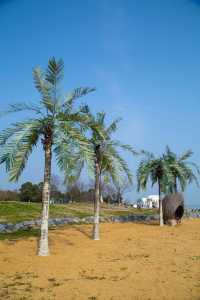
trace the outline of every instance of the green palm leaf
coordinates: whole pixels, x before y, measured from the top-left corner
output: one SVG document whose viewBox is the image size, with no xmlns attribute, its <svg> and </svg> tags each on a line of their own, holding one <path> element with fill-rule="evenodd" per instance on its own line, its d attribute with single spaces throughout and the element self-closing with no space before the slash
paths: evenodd
<svg viewBox="0 0 200 300">
<path fill-rule="evenodd" d="M 108 137 L 110 135 L 116 131 L 118 127 L 118 123 L 123 119 L 120 118 L 115 119 L 111 124 L 110 124 L 106 130 Z"/>
<path fill-rule="evenodd" d="M 63 78 L 64 63 L 62 59 L 60 59 L 57 61 L 54 57 L 49 60 L 48 67 L 45 74 L 45 78 L 48 83 L 55 88 L 56 86 Z"/>
<path fill-rule="evenodd" d="M 21 122 L 19 128 L 17 123 L 18 131 L 12 132 L 14 133 L 8 137 L 12 139 L 3 145 L 0 155 L 0 164 L 5 163 L 6 169 L 10 175 L 9 177 L 11 181 L 17 180 L 21 174 L 25 166 L 25 164 L 33 148 L 36 144 L 41 133 L 42 125 L 40 120 L 29 120 L 23 123 L 23 128 L 19 129 L 22 124 Z"/>
<path fill-rule="evenodd" d="M 5 111 L 1 112 L 0 113 L 0 117 L 4 116 L 11 113 L 22 112 L 20 111 L 28 110 L 36 112 L 38 114 L 42 113 L 41 112 L 41 108 L 40 107 L 35 105 L 35 104 L 23 102 L 18 102 L 20 103 L 11 104 L 9 105 L 9 109 Z"/>
<path fill-rule="evenodd" d="M 72 91 L 67 95 L 63 105 L 66 109 L 71 109 L 71 107 L 73 104 L 75 100 L 88 94 L 96 90 L 95 88 L 85 87 L 81 87 L 77 88 Z"/>
</svg>

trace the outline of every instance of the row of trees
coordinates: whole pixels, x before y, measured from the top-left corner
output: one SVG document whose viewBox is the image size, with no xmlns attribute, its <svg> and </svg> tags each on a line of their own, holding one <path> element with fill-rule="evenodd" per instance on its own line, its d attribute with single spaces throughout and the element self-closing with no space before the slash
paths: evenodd
<svg viewBox="0 0 200 300">
<path fill-rule="evenodd" d="M 60 185 L 62 183 L 59 177 L 53 175 L 51 179 L 51 191 L 50 204 L 60 204 L 78 202 L 94 202 L 94 184 L 92 180 L 87 184 L 80 180 L 77 181 L 67 187 L 66 191 L 61 190 Z M 0 201 L 12 201 L 33 202 L 40 203 L 42 202 L 42 198 L 43 182 L 39 182 L 38 184 L 27 181 L 21 185 L 21 187 L 17 190 L 0 190 Z M 123 180 L 120 184 L 104 181 L 101 184 L 101 194 L 102 196 L 100 200 L 101 203 L 115 204 L 120 205 L 124 202 L 124 194 L 130 190 L 130 185 L 127 180 Z"/>
<path fill-rule="evenodd" d="M 0 190 L 0 201 L 13 201 L 34 202 L 42 202 L 42 198 L 43 182 L 39 182 L 38 184 L 28 181 L 24 183 L 23 183 L 19 189 L 17 190 L 12 191 L 8 190 Z M 51 178 L 51 197 L 53 200 L 56 199 L 60 199 L 67 198 L 67 193 L 62 193 L 59 189 L 59 184 L 58 186 L 59 181 L 59 177 L 55 175 L 54 174 Z"/>
<path fill-rule="evenodd" d="M 0 201 L 20 201 L 20 197 L 18 191 L 16 190 L 0 190 Z"/>
<path fill-rule="evenodd" d="M 95 91 L 95 88 L 83 87 L 75 89 L 65 96 L 62 95 L 60 90 L 59 85 L 63 77 L 63 61 L 52 58 L 49 62 L 47 70 L 43 72 L 40 68 L 35 68 L 33 73 L 35 85 L 40 94 L 41 98 L 38 104 L 24 103 L 13 104 L 4 114 L 28 110 L 32 112 L 32 117 L 35 112 L 35 118 L 31 118 L 14 124 L 9 128 L 2 131 L 0 135 L 0 145 L 1 149 L 0 158 L 0 164 L 4 164 L 8 173 L 11 181 L 17 181 L 26 165 L 26 163 L 35 146 L 41 141 L 43 147 L 45 160 L 44 175 L 44 179 L 42 189 L 42 197 L 43 205 L 42 214 L 41 235 L 38 254 L 44 256 L 49 255 L 48 238 L 48 227 L 49 205 L 51 185 L 51 171 L 52 155 L 54 154 L 59 168 L 64 174 L 64 179 L 66 184 L 70 184 L 74 182 L 79 178 L 83 168 L 87 168 L 90 174 L 94 179 L 94 215 L 93 238 L 99 240 L 99 219 L 100 201 L 103 182 L 112 182 L 119 185 L 123 174 L 126 177 L 129 183 L 132 184 L 132 174 L 127 163 L 122 157 L 118 149 L 128 151 L 132 156 L 143 154 L 146 158 L 142 162 L 138 171 L 138 189 L 145 188 L 149 177 L 151 178 L 153 184 L 158 181 L 160 193 L 165 191 L 164 184 L 168 189 L 172 189 L 171 170 L 164 172 L 166 165 L 161 158 L 156 159 L 148 153 L 135 151 L 130 145 L 126 145 L 117 140 L 114 140 L 112 136 L 117 129 L 120 119 L 116 119 L 107 127 L 105 120 L 106 115 L 102 112 L 93 115 L 87 105 L 75 105 L 77 99 Z"/>
<path fill-rule="evenodd" d="M 129 145 L 123 145 L 117 141 L 112 141 L 111 137 L 111 133 L 115 131 L 119 120 L 116 120 L 106 129 L 104 125 L 105 113 L 99 113 L 96 117 L 92 115 L 87 105 L 75 105 L 76 100 L 96 90 L 88 87 L 75 89 L 65 96 L 61 95 L 59 85 L 63 77 L 63 61 L 52 58 L 49 62 L 47 70 L 43 72 L 40 68 L 35 68 L 33 73 L 35 85 L 41 95 L 41 99 L 38 104 L 24 103 L 13 104 L 4 114 L 28 110 L 32 112 L 33 117 L 26 120 L 13 124 L 11 128 L 3 130 L 0 135 L 0 144 L 1 148 L 0 159 L 0 163 L 5 165 L 10 181 L 17 181 L 26 165 L 27 161 L 35 146 L 41 141 L 43 146 L 45 161 L 43 186 L 42 193 L 43 207 L 42 211 L 41 234 L 38 254 L 44 256 L 49 254 L 48 239 L 48 226 L 51 174 L 52 155 L 54 152 L 59 169 L 64 173 L 65 181 L 69 183 L 73 182 L 79 177 L 84 166 L 86 166 L 91 174 L 95 174 L 95 220 L 93 233 L 94 239 L 99 239 L 99 201 L 101 180 L 102 176 L 109 176 L 114 180 L 118 180 L 118 174 L 124 171 L 131 182 L 132 176 L 126 163 L 116 150 L 117 147 L 121 147 L 135 154 L 135 152 Z"/>
</svg>

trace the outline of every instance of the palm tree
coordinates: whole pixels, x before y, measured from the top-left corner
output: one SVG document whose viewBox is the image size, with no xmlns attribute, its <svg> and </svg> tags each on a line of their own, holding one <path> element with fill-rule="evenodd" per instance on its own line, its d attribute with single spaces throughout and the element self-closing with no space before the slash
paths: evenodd
<svg viewBox="0 0 200 300">
<path fill-rule="evenodd" d="M 41 140 L 43 146 L 45 159 L 44 176 L 44 180 L 42 196 L 42 200 L 43 206 L 42 211 L 41 234 L 38 254 L 41 256 L 47 256 L 49 253 L 48 240 L 48 227 L 49 205 L 50 193 L 51 173 L 52 151 L 54 151 L 56 156 L 57 162 L 61 170 L 72 169 L 76 159 L 76 148 L 87 157 L 93 154 L 88 148 L 88 141 L 82 132 L 82 128 L 90 126 L 88 118 L 82 113 L 81 109 L 74 109 L 74 100 L 95 90 L 87 87 L 74 89 L 64 97 L 60 94 L 59 85 L 63 77 L 63 70 L 64 66 L 63 61 L 53 58 L 49 60 L 47 69 L 44 73 L 40 68 L 35 68 L 33 73 L 35 85 L 41 96 L 41 100 L 37 105 L 33 104 L 21 103 L 11 105 L 8 111 L 0 115 L 7 113 L 18 112 L 24 110 L 29 110 L 33 115 L 35 112 L 35 118 L 30 118 L 24 121 L 15 123 L 9 128 L 2 131 L 0 135 L 0 144 L 1 148 L 0 159 L 0 164 L 5 164 L 6 170 L 9 174 L 10 181 L 17 181 L 25 167 L 28 159 L 34 148 Z"/>
<path fill-rule="evenodd" d="M 135 155 L 138 153 L 129 145 L 123 144 L 119 141 L 112 139 L 112 134 L 117 130 L 117 126 L 120 120 L 119 118 L 115 120 L 107 127 L 105 123 L 105 118 L 106 114 L 103 112 L 99 112 L 96 116 L 93 116 L 93 122 L 101 129 L 104 134 L 104 137 L 100 136 L 96 130 L 92 130 L 91 144 L 94 150 L 94 162 L 95 184 L 95 191 L 94 212 L 93 240 L 99 240 L 99 218 L 100 206 L 101 186 L 102 176 L 106 176 L 111 178 L 113 182 L 119 182 L 123 172 L 127 177 L 129 182 L 132 183 L 132 175 L 127 163 L 121 156 L 118 151 L 118 148 L 129 151 L 131 154 Z"/>
<path fill-rule="evenodd" d="M 159 208 L 160 226 L 163 226 L 163 217 L 162 204 L 161 193 L 166 191 L 166 189 L 168 185 L 172 180 L 170 170 L 166 162 L 163 157 L 157 158 L 155 158 L 153 154 L 148 153 L 146 158 L 144 159 L 140 162 L 139 167 L 137 171 L 138 191 L 142 190 L 146 190 L 148 181 L 150 180 L 152 182 L 152 186 L 157 183 L 158 184 L 159 204 Z"/>
<path fill-rule="evenodd" d="M 183 191 L 184 191 L 188 183 L 192 183 L 194 181 L 197 185 L 198 187 L 198 180 L 196 175 L 195 174 L 195 170 L 197 174 L 200 174 L 200 171 L 198 167 L 195 163 L 188 161 L 188 160 L 193 154 L 192 150 L 188 150 L 179 156 L 175 153 L 171 151 L 169 147 L 167 145 L 165 153 L 164 152 L 163 157 L 168 165 L 171 173 L 172 173 L 173 181 L 171 185 L 169 185 L 169 192 L 172 193 L 177 193 L 178 191 L 178 186 L 180 186 L 182 192 Z"/>
<path fill-rule="evenodd" d="M 90 127 L 92 134 L 90 140 L 90 148 L 93 153 L 93 157 L 86 159 L 86 157 L 80 153 L 77 155 L 76 162 L 76 167 L 73 168 L 75 173 L 72 177 L 73 180 L 76 181 L 80 175 L 86 161 L 86 164 L 92 177 L 94 176 L 95 180 L 94 210 L 94 218 L 93 233 L 92 235 L 94 240 L 100 240 L 99 229 L 100 199 L 101 193 L 101 188 L 102 176 L 108 177 L 114 182 L 120 181 L 121 175 L 123 172 L 126 175 L 130 183 L 132 183 L 132 175 L 127 163 L 121 156 L 118 151 L 117 148 L 128 151 L 134 155 L 138 153 L 129 145 L 123 144 L 119 141 L 112 139 L 112 134 L 117 130 L 117 126 L 120 120 L 120 119 L 114 120 L 107 128 L 105 122 L 105 113 L 103 112 L 97 113 L 95 117 L 91 113 L 88 106 L 84 106 L 83 110 L 88 117 L 92 125 Z M 69 175 L 67 170 L 65 174 L 66 181 L 70 180 L 69 179 Z"/>
</svg>

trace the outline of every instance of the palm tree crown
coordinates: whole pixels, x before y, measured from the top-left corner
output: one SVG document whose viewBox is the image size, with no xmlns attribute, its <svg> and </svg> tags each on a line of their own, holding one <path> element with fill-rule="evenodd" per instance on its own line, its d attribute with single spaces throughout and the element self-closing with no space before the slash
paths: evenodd
<svg viewBox="0 0 200 300">
<path fill-rule="evenodd" d="M 168 184 L 171 179 L 171 174 L 170 174 L 168 166 L 163 158 L 164 157 L 155 158 L 155 157 L 152 153 L 148 153 L 146 158 L 141 161 L 138 168 L 137 173 L 138 191 L 147 189 L 146 188 L 149 180 L 150 180 L 152 184 L 152 186 L 157 183 L 160 185 L 160 192 L 165 192 Z"/>
<path fill-rule="evenodd" d="M 166 191 L 167 187 L 172 180 L 172 179 L 169 167 L 163 157 L 155 158 L 155 156 L 151 153 L 146 153 L 146 158 L 141 161 L 137 172 L 138 190 L 138 191 L 147 189 L 146 188 L 149 180 L 150 180 L 152 184 L 152 186 L 157 183 L 158 185 L 159 202 L 160 222 L 160 226 L 163 226 L 163 221 L 162 204 L 161 193 L 167 192 Z"/>
<path fill-rule="evenodd" d="M 49 62 L 46 72 L 42 72 L 40 68 L 35 68 L 33 73 L 35 85 L 41 96 L 41 100 L 37 105 L 30 103 L 22 103 L 12 104 L 8 110 L 0 115 L 27 110 L 35 114 L 35 118 L 29 118 L 24 121 L 15 123 L 11 127 L 4 130 L 0 133 L 0 144 L 1 148 L 0 159 L 0 164 L 5 164 L 6 169 L 9 173 L 9 178 L 12 182 L 18 180 L 24 168 L 29 157 L 40 138 L 44 148 L 49 144 L 55 145 L 54 151 L 60 168 L 62 170 L 67 167 L 70 168 L 70 163 L 73 163 L 70 159 L 72 147 L 78 147 L 84 151 L 85 155 L 89 155 L 87 140 L 80 129 L 83 125 L 89 126 L 89 121 L 81 111 L 81 109 L 74 109 L 74 101 L 78 98 L 83 96 L 95 90 L 87 87 L 74 89 L 63 98 L 59 91 L 59 85 L 63 77 L 63 71 L 64 65 L 62 60 L 56 61 L 54 57 Z"/>
<path fill-rule="evenodd" d="M 165 153 L 164 152 L 163 157 L 164 159 L 167 164 L 172 176 L 172 181 L 168 188 L 170 193 L 177 192 L 178 192 L 178 184 L 183 192 L 189 182 L 190 185 L 193 181 L 199 186 L 197 177 L 195 173 L 200 174 L 200 171 L 198 167 L 195 163 L 188 161 L 188 160 L 193 154 L 192 150 L 188 150 L 179 156 L 175 153 L 171 151 L 169 147 L 167 145 Z"/>
<path fill-rule="evenodd" d="M 119 118 L 115 119 L 108 127 L 105 123 L 105 118 L 106 114 L 104 112 L 100 112 L 95 116 L 93 118 L 93 122 L 102 129 L 104 133 L 104 137 L 100 136 L 98 132 L 93 130 L 91 140 L 91 144 L 94 150 L 96 159 L 98 160 L 100 167 L 101 175 L 106 175 L 110 177 L 113 181 L 120 181 L 120 176 L 123 172 L 127 177 L 131 184 L 133 177 L 131 172 L 126 161 L 122 157 L 118 151 L 118 148 L 129 152 L 134 155 L 138 154 L 130 145 L 124 144 L 119 141 L 112 138 L 112 136 L 118 128 L 118 124 L 121 119 Z"/>
</svg>

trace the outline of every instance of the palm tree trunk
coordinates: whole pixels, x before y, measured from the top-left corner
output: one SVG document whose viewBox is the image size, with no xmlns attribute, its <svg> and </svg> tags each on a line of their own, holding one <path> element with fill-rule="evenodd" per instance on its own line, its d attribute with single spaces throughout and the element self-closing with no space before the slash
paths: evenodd
<svg viewBox="0 0 200 300">
<path fill-rule="evenodd" d="M 99 200 L 101 204 L 104 202 L 102 192 L 102 180 L 101 171 L 99 177 L 100 177 L 99 184 Z"/>
<path fill-rule="evenodd" d="M 94 217 L 93 234 L 93 238 L 94 240 L 98 240 L 100 239 L 99 234 L 99 220 L 100 202 L 100 169 L 98 161 L 96 161 L 95 164 L 95 189 L 94 206 Z"/>
<path fill-rule="evenodd" d="M 51 170 L 52 146 L 51 142 L 47 142 L 44 146 L 45 154 L 45 164 L 44 177 L 44 181 L 42 195 L 43 208 L 42 213 L 41 231 L 41 235 L 39 245 L 39 250 L 38 255 L 41 256 L 48 256 L 49 254 L 48 239 L 48 226 L 49 210 L 50 190 Z"/>
<path fill-rule="evenodd" d="M 175 176 L 174 183 L 174 193 L 177 193 L 177 181 Z"/>
<path fill-rule="evenodd" d="M 100 203 L 104 203 L 103 197 L 101 191 L 100 194 Z"/>
<path fill-rule="evenodd" d="M 160 182 L 158 183 L 159 191 L 159 218 L 160 226 L 163 226 L 164 225 L 163 218 L 163 213 L 162 204 L 161 193 L 161 189 Z"/>
<path fill-rule="evenodd" d="M 117 199 L 118 205 L 119 207 L 122 203 L 121 198 L 122 200 L 121 195 L 121 193 L 119 191 L 117 194 Z"/>
</svg>

